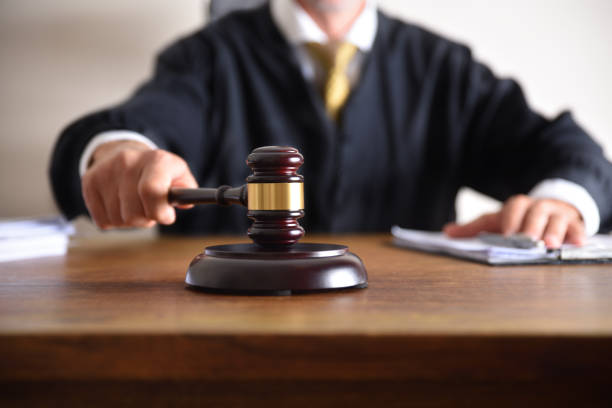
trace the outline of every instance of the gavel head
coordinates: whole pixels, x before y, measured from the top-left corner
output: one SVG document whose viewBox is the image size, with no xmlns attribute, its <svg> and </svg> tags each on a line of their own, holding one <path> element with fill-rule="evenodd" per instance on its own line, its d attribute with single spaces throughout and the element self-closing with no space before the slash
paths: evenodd
<svg viewBox="0 0 612 408">
<path fill-rule="evenodd" d="M 254 221 L 248 232 L 248 236 L 257 244 L 263 247 L 277 248 L 295 244 L 304 234 L 304 229 L 300 226 L 298 219 L 304 216 L 303 177 L 295 173 L 303 163 L 303 157 L 294 147 L 268 146 L 254 149 L 247 159 L 247 164 L 254 173 L 247 178 L 248 209 L 247 216 Z"/>
</svg>

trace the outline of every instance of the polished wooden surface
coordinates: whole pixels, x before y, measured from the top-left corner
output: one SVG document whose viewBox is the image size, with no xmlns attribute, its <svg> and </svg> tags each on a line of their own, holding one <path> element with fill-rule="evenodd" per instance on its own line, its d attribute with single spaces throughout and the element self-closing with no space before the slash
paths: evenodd
<svg viewBox="0 0 612 408">
<path fill-rule="evenodd" d="M 568 401 L 568 395 L 577 395 L 594 405 L 609 403 L 607 392 L 612 374 L 612 267 L 608 265 L 493 267 L 391 247 L 388 235 L 309 236 L 303 241 L 344 244 L 361 257 L 369 273 L 369 289 L 282 297 L 213 295 L 186 289 L 183 281 L 188 262 L 207 245 L 248 241 L 231 237 L 75 240 L 66 257 L 0 263 L 0 386 L 5 385 L 9 402 L 40 404 L 35 394 L 49 403 L 71 381 L 78 380 L 84 393 L 75 404 L 87 403 L 92 394 L 114 395 L 133 390 L 135 400 L 156 394 L 160 402 L 166 397 L 175 403 L 219 402 L 233 385 L 243 390 L 245 398 L 258 394 L 261 401 L 280 401 L 298 406 L 326 402 L 366 402 L 382 398 L 388 406 L 412 400 L 443 405 L 495 401 L 551 403 Z M 240 406 L 240 398 L 233 393 L 227 404 Z M 196 392 L 206 383 L 206 399 Z M 260 390 L 275 388 L 274 396 Z M 92 402 L 118 402 L 98 398 Z"/>
</svg>

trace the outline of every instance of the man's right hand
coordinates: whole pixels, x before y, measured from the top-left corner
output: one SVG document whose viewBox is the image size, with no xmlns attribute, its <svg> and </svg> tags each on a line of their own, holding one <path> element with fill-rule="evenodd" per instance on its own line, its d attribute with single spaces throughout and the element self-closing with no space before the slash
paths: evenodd
<svg viewBox="0 0 612 408">
<path fill-rule="evenodd" d="M 151 148 L 139 142 L 131 141 L 118 141 L 103 144 L 95 150 L 89 167 L 82 178 L 82 189 L 85 203 L 94 222 L 102 229 L 121 227 L 151 227 L 157 223 L 172 224 L 176 217 L 175 210 L 167 201 L 168 192 L 171 187 L 197 188 L 197 183 L 185 161 L 181 158 L 167 151 Z"/>
</svg>

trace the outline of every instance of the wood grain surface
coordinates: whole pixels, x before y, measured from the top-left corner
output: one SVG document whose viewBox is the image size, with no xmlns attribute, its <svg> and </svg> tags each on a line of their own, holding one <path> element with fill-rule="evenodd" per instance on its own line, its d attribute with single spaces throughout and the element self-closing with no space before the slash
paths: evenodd
<svg viewBox="0 0 612 408">
<path fill-rule="evenodd" d="M 241 406 L 247 398 L 269 406 L 271 401 L 298 406 L 344 403 L 367 405 L 405 406 L 408 401 L 428 406 L 449 405 L 536 403 L 543 406 L 578 401 L 604 406 L 611 401 L 607 390 L 612 384 L 612 267 L 608 265 L 493 267 L 395 248 L 387 235 L 343 235 L 337 236 L 309 236 L 303 241 L 344 244 L 363 259 L 369 274 L 369 289 L 279 297 L 214 295 L 186 289 L 183 280 L 188 262 L 207 245 L 248 241 L 232 237 L 76 240 L 65 257 L 45 258 L 0 264 L 0 373 L 1 401 L 28 406 L 92 405 L 115 405 L 131 401 L 150 404 L 153 394 L 161 405 L 165 401 L 179 407 L 205 402 L 227 406 Z M 66 389 L 72 390 L 72 399 L 65 400 Z"/>
</svg>

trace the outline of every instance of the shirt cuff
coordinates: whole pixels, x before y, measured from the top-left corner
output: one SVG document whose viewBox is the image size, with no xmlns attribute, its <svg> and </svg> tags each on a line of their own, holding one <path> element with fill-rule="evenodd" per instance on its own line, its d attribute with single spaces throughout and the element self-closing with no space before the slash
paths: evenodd
<svg viewBox="0 0 612 408">
<path fill-rule="evenodd" d="M 79 162 L 79 175 L 82 177 L 85 173 L 87 169 L 94 151 L 102 144 L 121 140 L 130 141 L 135 141 L 140 142 L 148 146 L 152 149 L 157 149 L 157 145 L 148 138 L 136 132 L 125 130 L 114 130 L 100 133 L 91 139 L 85 148 Z"/>
<path fill-rule="evenodd" d="M 573 182 L 563 179 L 558 178 L 544 180 L 536 185 L 529 193 L 529 197 L 544 199 L 554 199 L 566 202 L 574 206 L 580 213 L 584 222 L 586 235 L 589 236 L 596 234 L 600 226 L 600 214 L 596 203 L 592 197 L 585 188 Z"/>
</svg>

